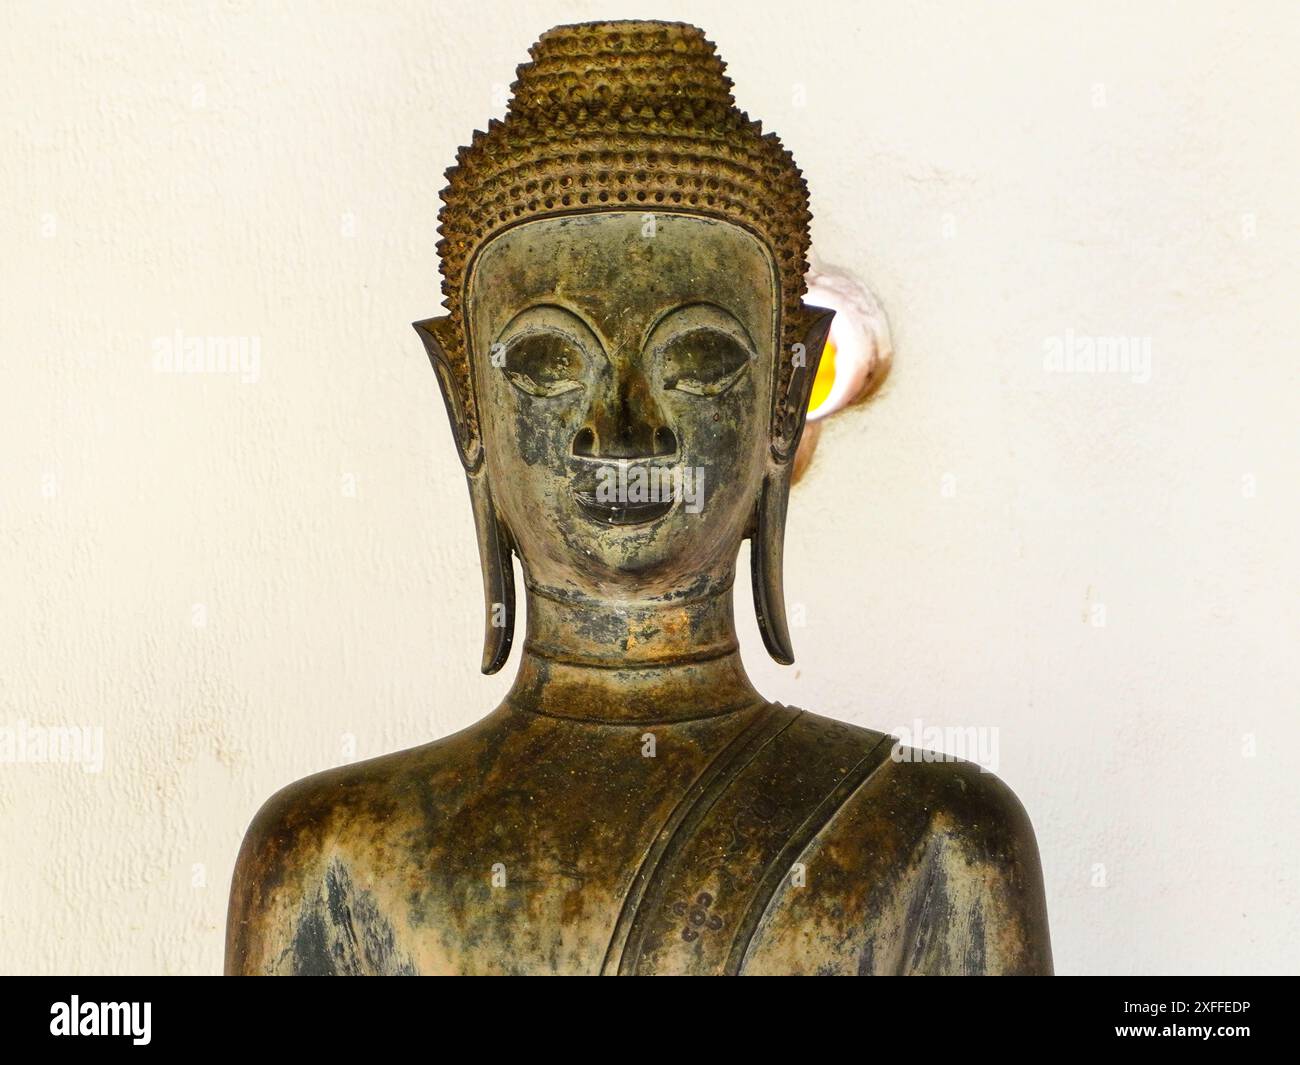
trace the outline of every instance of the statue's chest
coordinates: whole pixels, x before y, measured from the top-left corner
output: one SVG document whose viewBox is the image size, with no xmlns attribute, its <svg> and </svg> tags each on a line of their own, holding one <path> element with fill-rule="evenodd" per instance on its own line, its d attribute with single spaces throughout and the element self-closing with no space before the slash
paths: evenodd
<svg viewBox="0 0 1300 1065">
<path fill-rule="evenodd" d="M 625 787 L 609 779 L 576 779 L 562 792 L 546 779 L 485 793 L 444 820 L 423 838 L 407 833 L 402 870 L 390 870 L 384 878 L 407 884 L 394 925 L 394 943 L 416 971 L 468 973 L 721 973 L 742 971 L 749 946 L 759 937 L 770 899 L 805 875 L 798 862 L 810 841 L 883 756 L 873 735 L 847 726 L 832 729 L 785 707 L 775 707 L 704 764 L 665 787 L 654 787 L 652 774 Z"/>
</svg>

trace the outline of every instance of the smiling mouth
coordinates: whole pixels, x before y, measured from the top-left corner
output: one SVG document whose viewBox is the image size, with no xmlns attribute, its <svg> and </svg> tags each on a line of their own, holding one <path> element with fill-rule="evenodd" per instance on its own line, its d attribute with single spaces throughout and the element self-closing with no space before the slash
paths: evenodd
<svg viewBox="0 0 1300 1065">
<path fill-rule="evenodd" d="M 594 493 L 575 491 L 574 497 L 580 509 L 586 517 L 605 525 L 622 526 L 639 525 L 654 521 L 666 515 L 677 501 L 673 498 L 647 502 L 611 503 L 598 501 Z"/>
</svg>

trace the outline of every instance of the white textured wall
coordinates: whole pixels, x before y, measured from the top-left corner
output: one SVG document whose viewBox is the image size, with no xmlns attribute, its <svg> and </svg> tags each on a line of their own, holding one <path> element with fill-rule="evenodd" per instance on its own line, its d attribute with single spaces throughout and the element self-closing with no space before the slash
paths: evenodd
<svg viewBox="0 0 1300 1065">
<path fill-rule="evenodd" d="M 434 228 L 441 174 L 471 130 L 503 110 L 502 92 L 534 36 L 552 23 L 633 14 L 694 20 L 720 44 L 744 106 L 784 136 L 811 180 L 820 256 L 869 280 L 891 312 L 899 356 L 880 400 L 833 422 L 792 508 L 787 591 L 806 617 L 791 670 L 765 663 L 747 603 L 744 633 L 757 682 L 771 696 L 883 729 L 912 722 L 997 728 L 1001 769 L 1039 828 L 1058 966 L 1062 973 L 1297 970 L 1297 691 L 1297 265 L 1296 7 L 1285 3 L 507 3 L 31 3 L 0 14 L 0 237 L 0 450 L 0 723 L 102 727 L 105 766 L 0 764 L 0 971 L 201 973 L 219 970 L 228 874 L 247 819 L 280 784 L 343 760 L 413 745 L 458 728 L 495 705 L 510 678 L 477 675 L 480 596 L 467 499 L 430 369 L 408 322 L 438 311 Z M 154 373 L 154 339 L 177 331 L 261 338 L 259 380 Z M 1068 334 L 1150 338 L 1151 380 L 1045 373 L 1044 342 Z"/>
</svg>

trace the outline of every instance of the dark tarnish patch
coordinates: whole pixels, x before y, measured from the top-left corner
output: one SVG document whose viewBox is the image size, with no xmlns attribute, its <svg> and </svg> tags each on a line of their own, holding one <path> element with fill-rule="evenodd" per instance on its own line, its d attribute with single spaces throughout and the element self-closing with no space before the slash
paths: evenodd
<svg viewBox="0 0 1300 1065">
<path fill-rule="evenodd" d="M 295 931 L 292 945 L 293 963 L 292 970 L 295 975 L 308 976 L 327 976 L 335 974 L 327 943 L 328 938 L 322 914 L 313 909 L 304 913 Z"/>
<path fill-rule="evenodd" d="M 535 416 L 524 401 L 515 398 L 515 436 L 519 444 L 521 458 L 529 466 L 542 466 L 548 468 L 557 465 L 562 459 L 554 455 L 553 441 L 545 435 L 536 431 Z"/>
<path fill-rule="evenodd" d="M 920 882 L 909 903 L 905 920 L 904 942 L 911 944 L 904 961 L 903 972 L 943 971 L 941 963 L 936 970 L 934 951 L 944 949 L 943 932 L 948 926 L 952 908 L 942 853 L 942 839 L 931 841 L 927 847 Z M 939 934 L 932 946 L 936 930 Z"/>
<path fill-rule="evenodd" d="M 357 891 L 346 868 L 337 858 L 329 865 L 320 891 L 306 902 L 293 938 L 293 975 L 416 975 L 412 962 L 397 951 L 392 925 L 380 912 L 369 892 Z"/>
<path fill-rule="evenodd" d="M 875 938 L 873 934 L 864 945 L 859 960 L 857 974 L 861 976 L 875 975 Z"/>
<path fill-rule="evenodd" d="M 971 975 L 978 975 L 985 972 L 987 963 L 986 940 L 986 926 L 983 901 L 978 898 L 974 904 L 970 922 L 970 937 L 963 959 L 964 972 Z"/>
<path fill-rule="evenodd" d="M 694 600 L 699 599 L 715 591 L 715 578 L 710 573 L 701 573 L 690 581 L 687 585 L 667 595 L 665 599 L 669 601 L 684 599 Z M 725 591 L 725 584 L 721 587 Z"/>
</svg>

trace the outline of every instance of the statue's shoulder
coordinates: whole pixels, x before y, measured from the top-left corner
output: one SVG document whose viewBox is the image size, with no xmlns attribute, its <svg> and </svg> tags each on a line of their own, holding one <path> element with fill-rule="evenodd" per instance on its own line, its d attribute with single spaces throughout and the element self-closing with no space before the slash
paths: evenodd
<svg viewBox="0 0 1300 1065">
<path fill-rule="evenodd" d="M 424 767 L 435 766 L 447 741 L 436 742 L 320 771 L 285 786 L 268 798 L 253 816 L 245 835 L 240 858 L 263 859 L 278 855 L 304 860 L 340 842 L 341 836 L 371 822 L 384 822 L 391 818 L 400 796 L 403 782 Z"/>
<path fill-rule="evenodd" d="M 382 928 L 383 911 L 393 909 L 392 900 L 380 898 L 376 888 L 384 855 L 393 853 L 395 841 L 420 835 L 441 794 L 453 792 L 461 774 L 456 752 L 464 748 L 471 729 L 428 744 L 318 772 L 281 788 L 262 804 L 247 828 L 233 872 L 227 920 L 226 971 L 232 973 L 311 972 L 315 966 L 328 971 L 348 971 L 347 958 L 324 957 L 337 954 L 335 925 L 373 924 L 366 934 L 373 943 L 392 942 L 391 929 Z M 366 969 L 404 971 L 401 958 L 366 957 Z"/>
<path fill-rule="evenodd" d="M 959 846 L 972 855 L 999 855 L 1026 845 L 1034 846 L 1034 832 L 1026 809 L 1009 786 L 982 764 L 930 750 L 913 748 L 890 734 L 806 712 L 804 716 L 820 734 L 829 737 L 851 733 L 864 756 L 865 768 L 860 782 L 829 827 L 853 832 L 863 826 L 858 818 L 887 811 L 887 821 L 899 838 L 910 838 L 920 843 L 942 841 L 945 846 Z M 962 738 L 974 743 L 977 739 L 964 732 Z"/>
<path fill-rule="evenodd" d="M 1045 899 L 1037 844 L 1028 814 L 1010 787 L 976 763 L 909 747 L 889 735 L 841 724 L 859 734 L 870 753 L 851 793 L 839 796 L 822 829 L 799 857 L 798 879 L 784 887 L 768 908 L 765 933 L 751 960 L 750 971 L 791 971 L 791 956 L 781 945 L 797 942 L 800 930 L 814 927 L 828 930 L 811 971 L 849 973 L 1039 973 L 1051 971 Z M 821 717 L 814 726 L 832 735 L 838 730 Z"/>
<path fill-rule="evenodd" d="M 318 901 L 346 895 L 346 865 L 338 863 L 339 846 L 350 831 L 365 833 L 383 810 L 374 802 L 408 751 L 395 755 L 318 772 L 281 788 L 261 805 L 246 830 L 232 877 L 226 928 L 226 974 L 270 974 L 313 970 L 303 960 L 320 956 L 319 943 L 326 942 L 326 922 L 313 920 Z"/>
<path fill-rule="evenodd" d="M 960 847 L 972 854 L 996 855 L 1026 844 L 1034 846 L 1033 828 L 1025 808 L 1012 789 L 989 768 L 975 762 L 909 746 L 891 738 L 889 755 L 878 785 L 885 800 L 891 802 L 904 817 L 926 835 Z"/>
</svg>

